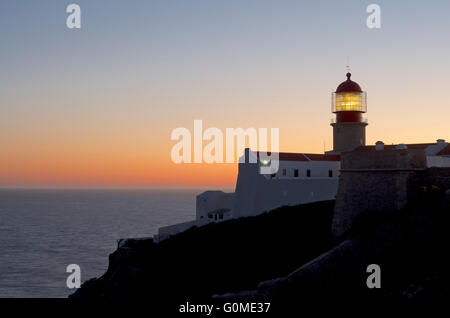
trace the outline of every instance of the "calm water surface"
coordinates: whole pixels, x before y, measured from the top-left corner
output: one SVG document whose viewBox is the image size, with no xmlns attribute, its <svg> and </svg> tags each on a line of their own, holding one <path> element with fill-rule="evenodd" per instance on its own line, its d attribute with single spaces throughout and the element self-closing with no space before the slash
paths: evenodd
<svg viewBox="0 0 450 318">
<path fill-rule="evenodd" d="M 157 233 L 159 227 L 195 219 L 195 196 L 203 190 L 0 190 L 0 297 L 65 297 L 74 292 L 66 287 L 65 282 L 67 277 L 66 266 L 73 263 L 80 265 L 82 273 L 82 281 L 99 276 L 106 271 L 108 263 L 108 255 L 115 250 L 118 238 L 137 237 L 147 237 Z"/>
</svg>

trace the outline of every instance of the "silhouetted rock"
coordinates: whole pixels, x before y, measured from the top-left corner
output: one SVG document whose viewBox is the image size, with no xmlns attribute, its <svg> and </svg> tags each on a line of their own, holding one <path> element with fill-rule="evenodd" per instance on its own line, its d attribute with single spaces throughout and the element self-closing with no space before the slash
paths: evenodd
<svg viewBox="0 0 450 318">
<path fill-rule="evenodd" d="M 411 302 L 439 302 L 450 297 L 449 279 L 446 271 L 450 264 L 446 251 L 450 242 L 447 228 L 450 224 L 450 211 L 438 198 L 440 193 L 428 193 L 415 201 L 412 205 L 396 214 L 365 214 L 355 221 L 352 231 L 343 242 L 284 277 L 260 283 L 257 289 L 235 294 L 216 295 L 215 298 L 230 301 L 244 301 L 249 294 L 256 300 L 272 301 L 285 309 L 295 309 L 300 299 L 303 305 L 319 300 L 342 302 L 350 300 L 358 302 L 392 302 L 396 303 Z M 369 275 L 366 271 L 368 264 L 378 264 L 381 268 L 381 289 L 368 289 L 366 282 Z"/>
<path fill-rule="evenodd" d="M 211 295 L 256 288 L 259 282 L 289 274 L 298 267 L 329 249 L 333 246 L 330 230 L 334 201 L 325 201 L 293 207 L 285 207 L 254 217 L 237 219 L 190 229 L 157 244 L 150 239 L 134 239 L 120 240 L 116 251 L 109 256 L 109 270 L 101 277 L 87 282 L 71 297 L 78 298 L 145 298 L 183 300 L 190 298 L 209 298 Z"/>
<path fill-rule="evenodd" d="M 100 298 L 150 299 L 153 303 L 170 299 L 172 303 L 179 304 L 187 300 L 214 301 L 272 301 L 280 309 L 299 310 L 299 304 L 307 304 L 316 301 L 368 301 L 425 302 L 441 300 L 450 297 L 448 271 L 450 263 L 446 254 L 450 243 L 448 231 L 450 218 L 445 191 L 426 191 L 398 213 L 372 213 L 362 214 L 355 220 L 351 229 L 340 242 L 333 241 L 331 234 L 331 224 L 334 202 L 328 201 L 292 207 L 284 207 L 263 215 L 207 225 L 199 228 L 193 228 L 158 244 L 150 240 L 131 240 L 121 241 L 118 250 L 111 254 L 109 269 L 102 277 L 87 282 L 71 297 L 85 299 Z M 369 289 L 366 284 L 368 264 L 378 264 L 381 268 L 381 289 Z"/>
</svg>

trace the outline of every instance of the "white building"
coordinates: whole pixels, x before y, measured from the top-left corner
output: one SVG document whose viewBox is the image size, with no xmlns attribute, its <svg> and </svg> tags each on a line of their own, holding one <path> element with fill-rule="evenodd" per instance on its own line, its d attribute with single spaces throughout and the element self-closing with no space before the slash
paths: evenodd
<svg viewBox="0 0 450 318">
<path fill-rule="evenodd" d="M 201 226 L 213 222 L 218 222 L 230 219 L 257 215 L 282 206 L 293 205 L 334 199 L 337 191 L 340 163 L 340 155 L 329 154 L 278 153 L 279 168 L 277 173 L 269 175 L 260 174 L 260 167 L 267 163 L 260 161 L 258 152 L 253 152 L 246 148 L 244 158 L 241 158 L 235 192 L 227 193 L 220 191 L 206 191 L 196 197 L 196 220 L 160 228 L 155 240 L 160 241 L 165 239 L 172 235 L 182 232 L 193 226 Z"/>
<path fill-rule="evenodd" d="M 450 144 L 439 138 L 436 143 L 400 145 L 384 145 L 381 141 L 373 146 L 366 146 L 366 136 L 365 129 L 368 124 L 363 115 L 367 111 L 366 100 L 366 93 L 362 91 L 359 85 L 351 80 L 351 74 L 347 72 L 347 80 L 340 84 L 332 96 L 332 112 L 336 114 L 336 118 L 331 125 L 333 129 L 333 150 L 322 154 L 292 153 L 279 153 L 279 168 L 276 173 L 269 175 L 261 174 L 260 167 L 269 163 L 259 160 L 259 153 L 246 149 L 243 160 L 240 160 L 239 169 L 235 192 L 231 193 L 225 193 L 221 191 L 207 191 L 197 196 L 196 207 L 196 220 L 161 228 L 155 238 L 156 242 L 183 231 L 193 226 L 200 226 L 213 222 L 220 222 L 228 219 L 254 216 L 284 206 L 303 204 L 319 201 L 335 199 L 338 187 L 340 168 L 340 153 L 357 150 L 361 151 L 385 148 L 406 148 L 423 149 L 427 157 L 427 167 L 450 167 Z"/>
<path fill-rule="evenodd" d="M 277 173 L 269 175 L 260 174 L 260 167 L 265 164 L 259 160 L 258 153 L 246 149 L 245 157 L 247 163 L 240 163 L 235 193 L 235 201 L 230 216 L 236 218 L 257 215 L 282 206 L 293 205 L 318 201 L 335 199 L 337 189 L 340 165 L 340 155 L 291 153 L 278 153 L 279 167 Z"/>
</svg>

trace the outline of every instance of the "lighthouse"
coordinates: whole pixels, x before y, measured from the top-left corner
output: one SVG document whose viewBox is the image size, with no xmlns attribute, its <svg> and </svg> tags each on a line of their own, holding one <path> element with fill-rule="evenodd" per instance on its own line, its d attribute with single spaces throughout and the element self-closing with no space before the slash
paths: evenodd
<svg viewBox="0 0 450 318">
<path fill-rule="evenodd" d="M 333 150 L 329 153 L 339 153 L 347 151 L 351 151 L 360 146 L 365 146 L 365 129 L 368 124 L 364 118 L 363 120 L 363 113 L 366 113 L 367 109 L 367 103 L 366 92 L 363 92 L 359 84 L 351 80 L 351 73 L 347 72 L 347 81 L 342 82 L 332 94 L 332 112 L 337 115 L 330 125 L 333 127 Z"/>
</svg>

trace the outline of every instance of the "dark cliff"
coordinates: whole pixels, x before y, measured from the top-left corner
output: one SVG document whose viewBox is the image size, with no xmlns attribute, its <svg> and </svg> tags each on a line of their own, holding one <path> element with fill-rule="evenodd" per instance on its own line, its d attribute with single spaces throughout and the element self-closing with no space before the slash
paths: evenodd
<svg viewBox="0 0 450 318">
<path fill-rule="evenodd" d="M 203 299 L 212 295 L 255 288 L 261 281 L 287 275 L 300 265 L 316 257 L 333 246 L 330 230 L 334 204 L 333 200 L 294 207 L 285 207 L 254 217 L 245 218 L 193 228 L 157 244 L 150 240 L 125 240 L 109 258 L 109 268 L 102 277 L 88 281 L 71 297 L 75 298 L 139 298 L 181 301 L 188 299 Z"/>
<path fill-rule="evenodd" d="M 294 304 L 318 300 L 352 300 L 438 301 L 449 297 L 450 280 L 446 272 L 450 264 L 447 255 L 449 239 L 450 210 L 448 193 L 428 188 L 405 208 L 395 214 L 369 214 L 360 216 L 347 236 L 338 241 L 332 239 L 331 230 L 334 202 L 329 201 L 291 207 L 284 207 L 262 215 L 219 223 L 191 229 L 158 244 L 148 240 L 127 240 L 110 257 L 109 269 L 102 277 L 88 281 L 71 297 L 77 299 L 146 299 L 154 303 L 170 300 L 174 304 L 190 301 L 268 300 L 288 308 Z M 382 289 L 368 289 L 366 283 L 368 275 L 366 269 L 369 264 L 379 264 L 382 272 Z"/>
</svg>

